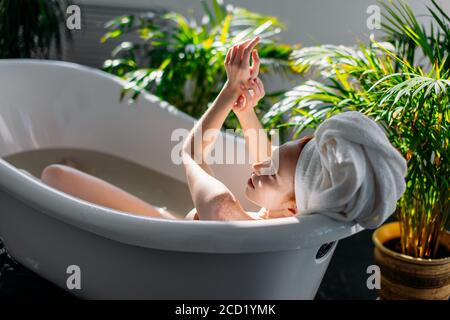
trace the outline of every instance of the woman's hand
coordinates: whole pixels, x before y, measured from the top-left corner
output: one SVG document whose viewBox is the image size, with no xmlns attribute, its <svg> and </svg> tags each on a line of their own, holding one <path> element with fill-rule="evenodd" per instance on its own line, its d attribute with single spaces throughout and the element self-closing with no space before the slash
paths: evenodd
<svg viewBox="0 0 450 320">
<path fill-rule="evenodd" d="M 227 80 L 226 87 L 232 91 L 240 91 L 241 87 L 251 78 L 256 78 L 259 71 L 259 58 L 256 50 L 253 50 L 261 38 L 258 36 L 256 37 L 245 41 L 239 44 L 234 45 L 228 50 L 224 64 L 227 76 Z M 251 53 L 253 57 L 253 64 L 250 68 L 250 57 Z"/>
<path fill-rule="evenodd" d="M 258 76 L 256 79 L 249 79 L 246 84 L 241 87 L 242 91 L 241 95 L 239 97 L 233 106 L 233 110 L 238 117 L 243 114 L 249 111 L 252 111 L 255 106 L 257 105 L 258 101 L 262 99 L 265 95 L 265 91 L 264 86 L 262 82 Z"/>
</svg>

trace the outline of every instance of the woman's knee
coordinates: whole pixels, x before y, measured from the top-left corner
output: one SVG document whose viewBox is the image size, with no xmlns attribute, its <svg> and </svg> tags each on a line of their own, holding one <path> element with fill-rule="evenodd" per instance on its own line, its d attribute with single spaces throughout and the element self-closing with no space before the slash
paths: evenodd
<svg viewBox="0 0 450 320">
<path fill-rule="evenodd" d="M 41 178 L 41 180 L 45 183 L 49 185 L 58 185 L 58 183 L 64 179 L 68 174 L 68 169 L 66 166 L 57 164 L 53 164 L 48 166 L 42 171 Z"/>
</svg>

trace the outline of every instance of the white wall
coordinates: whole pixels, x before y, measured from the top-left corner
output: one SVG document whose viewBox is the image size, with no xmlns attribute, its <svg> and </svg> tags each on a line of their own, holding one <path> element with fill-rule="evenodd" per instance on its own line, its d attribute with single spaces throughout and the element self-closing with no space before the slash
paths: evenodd
<svg viewBox="0 0 450 320">
<path fill-rule="evenodd" d="M 368 15 L 366 11 L 370 5 L 377 4 L 377 0 L 227 0 L 224 2 L 235 4 L 253 11 L 275 16 L 287 24 L 287 29 L 281 36 L 282 41 L 293 44 L 299 42 L 305 45 L 311 45 L 319 43 L 344 44 L 353 44 L 357 38 L 366 42 L 371 31 L 366 28 L 366 22 Z M 159 6 L 172 9 L 185 14 L 191 9 L 195 17 L 200 17 L 202 12 L 200 0 L 115 0 L 78 0 L 79 3 L 97 4 L 101 5 L 142 8 Z M 426 12 L 425 4 L 431 5 L 429 0 L 409 0 L 415 12 L 420 13 Z M 450 13 L 450 0 L 438 0 L 446 10 Z"/>
</svg>

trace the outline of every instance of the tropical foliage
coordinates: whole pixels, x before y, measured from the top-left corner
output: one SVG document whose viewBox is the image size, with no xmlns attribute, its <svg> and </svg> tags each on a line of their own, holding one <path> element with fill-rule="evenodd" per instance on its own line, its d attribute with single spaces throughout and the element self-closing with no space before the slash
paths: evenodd
<svg viewBox="0 0 450 320">
<path fill-rule="evenodd" d="M 277 18 L 259 14 L 215 0 L 210 3 L 202 2 L 204 13 L 203 19 L 199 22 L 175 12 L 160 12 L 154 11 L 141 15 L 128 15 L 118 17 L 107 24 L 108 31 L 101 41 L 138 34 L 139 41 L 123 41 L 111 54 L 111 58 L 105 61 L 103 69 L 127 80 L 127 84 L 122 93 L 122 98 L 126 95 L 135 100 L 144 89 L 150 92 L 196 118 L 200 117 L 208 106 L 216 97 L 226 80 L 223 64 L 227 49 L 233 44 L 259 34 L 261 39 L 258 49 L 261 60 L 261 75 L 277 73 L 286 76 L 296 72 L 289 64 L 289 57 L 293 49 L 290 45 L 280 44 L 277 36 L 284 26 Z M 261 103 L 260 110 L 266 110 L 271 105 L 270 99 L 280 93 L 274 92 L 267 94 L 267 99 Z M 228 118 L 227 125 L 234 128 L 237 124 L 233 118 Z"/>
<path fill-rule="evenodd" d="M 434 257 L 438 247 L 439 235 L 448 224 L 450 207 L 450 57 L 450 17 L 435 1 L 431 0 L 426 21 L 420 22 L 405 1 L 381 1 L 384 10 L 382 27 L 384 32 L 383 43 L 372 38 L 369 45 L 360 44 L 354 47 L 334 46 L 323 46 L 304 48 L 294 51 L 291 56 L 294 67 L 300 72 L 308 72 L 313 79 L 305 82 L 285 94 L 264 117 L 266 127 L 290 128 L 297 136 L 307 128 L 316 128 L 325 118 L 346 110 L 358 110 L 378 121 L 385 129 L 391 142 L 404 156 L 408 161 L 407 189 L 398 206 L 398 215 L 401 225 L 401 240 L 403 253 L 415 257 L 427 258 Z"/>
</svg>

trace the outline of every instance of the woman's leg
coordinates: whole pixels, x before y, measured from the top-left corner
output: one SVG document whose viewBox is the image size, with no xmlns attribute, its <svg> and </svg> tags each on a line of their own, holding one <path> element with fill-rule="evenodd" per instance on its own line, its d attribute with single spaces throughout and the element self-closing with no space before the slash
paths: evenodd
<svg viewBox="0 0 450 320">
<path fill-rule="evenodd" d="M 105 181 L 73 168 L 68 166 L 56 164 L 47 167 L 42 171 L 41 179 L 44 183 L 54 188 L 81 199 L 93 203 L 106 207 L 122 211 L 144 216 L 172 219 L 179 219 L 166 210 L 159 210 L 155 207 L 119 188 Z"/>
</svg>

